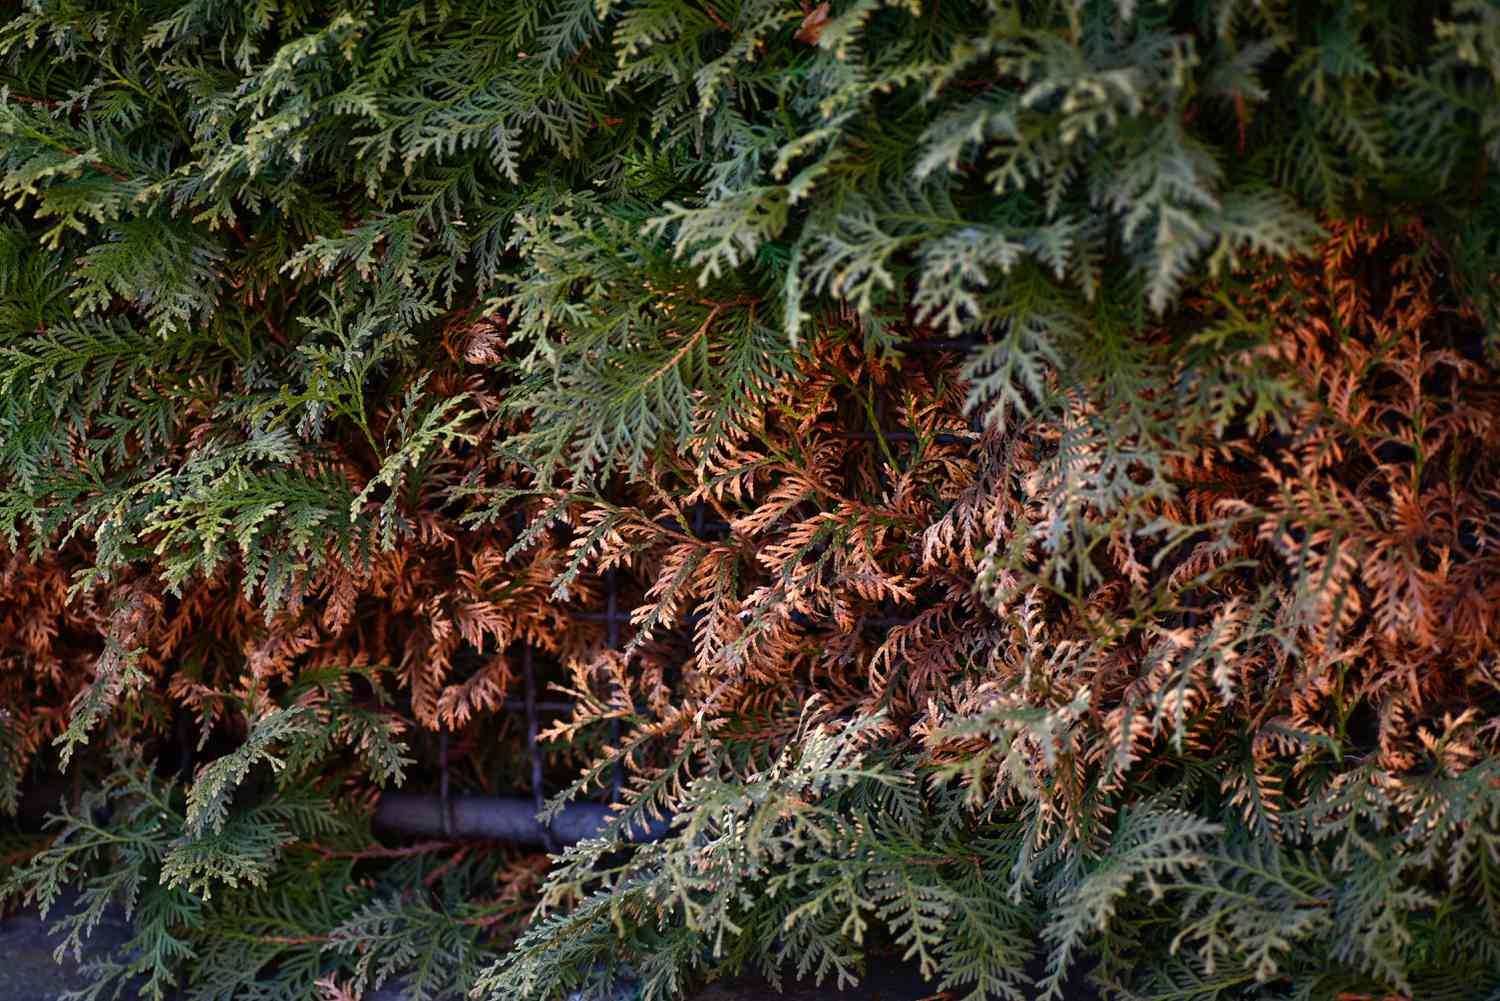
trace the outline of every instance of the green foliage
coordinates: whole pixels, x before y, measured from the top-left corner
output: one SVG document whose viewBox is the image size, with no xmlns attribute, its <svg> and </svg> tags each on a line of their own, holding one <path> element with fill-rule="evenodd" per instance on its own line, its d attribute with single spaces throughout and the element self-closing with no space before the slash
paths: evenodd
<svg viewBox="0 0 1500 1001">
<path fill-rule="evenodd" d="M 13 896 L 58 914 L 52 926 L 62 936 L 57 955 L 78 954 L 109 909 L 121 906 L 131 916 L 135 935 L 110 953 L 93 948 L 84 964 L 91 983 L 77 999 L 107 998 L 135 983 L 142 998 L 251 999 L 310 997 L 329 982 L 360 990 L 399 977 L 408 996 L 426 1001 L 455 997 L 491 953 L 485 938 L 515 911 L 509 901 L 481 899 L 504 872 L 504 855 L 454 859 L 435 867 L 431 858 L 369 851 L 369 827 L 359 813 L 339 804 L 318 775 L 329 759 L 311 755 L 297 767 L 288 756 L 275 795 L 237 796 L 232 805 L 219 797 L 224 777 L 239 777 L 277 741 L 295 740 L 302 714 L 280 710 L 251 736 L 257 751 L 216 760 L 188 790 L 152 775 L 130 760 L 140 749 L 121 749 L 113 776 L 53 817 L 52 843 L 7 875 L 0 896 Z M 412 886 L 431 885 L 430 899 L 413 898 Z"/>
<path fill-rule="evenodd" d="M 364 398 L 384 387 L 446 308 L 480 295 L 507 320 L 523 371 L 510 405 L 533 425 L 509 444 L 544 473 L 587 480 L 621 462 L 635 471 L 658 445 L 683 442 L 698 410 L 745 418 L 757 386 L 782 374 L 799 337 L 838 303 L 852 309 L 869 338 L 893 349 L 907 333 L 889 319 L 904 300 L 945 337 L 1009 331 L 981 366 L 999 414 L 1052 370 L 1073 371 L 1089 349 L 1070 335 L 1107 287 L 1111 305 L 1164 311 L 1188 281 L 1257 253 L 1285 254 L 1312 246 L 1316 211 L 1339 213 L 1391 196 L 1443 212 L 1479 178 L 1485 145 L 1496 143 L 1493 10 L 1476 2 L 1441 11 L 1394 3 L 1321 7 L 1141 4 L 942 5 L 856 4 L 834 9 L 809 37 L 795 4 L 757 0 L 710 13 L 682 4 L 614 5 L 575 0 L 529 11 L 470 4 L 441 14 L 418 5 L 309 11 L 118 8 L 98 16 L 43 4 L 8 21 L 0 41 L 9 66 L 3 191 L 38 231 L 6 227 L 8 248 L 33 240 L 62 254 L 24 262 L 13 248 L 0 275 L 60 329 L 36 343 L 36 323 L 6 324 L 8 447 L 38 403 L 69 415 L 75 430 L 93 415 L 136 415 L 115 429 L 91 480 L 142 482 L 193 399 L 215 401 L 252 442 L 265 409 L 298 416 L 301 442 L 258 451 L 246 475 L 286 474 L 343 420 L 374 439 Z M 256 490 L 185 509 L 167 549 L 216 551 L 215 523 L 257 519 Z M 74 479 L 84 470 L 45 435 L 19 452 L 25 497 L 37 496 L 36 477 Z M 116 531 L 139 532 L 170 497 L 151 490 Z M 66 56 L 62 77 L 48 79 L 52 46 Z M 45 535 L 46 514 L 19 508 L 20 514 Z"/>
<path fill-rule="evenodd" d="M 565 853 L 549 882 L 541 916 L 502 961 L 478 979 L 476 998 L 560 997 L 581 985 L 605 986 L 617 975 L 639 975 L 643 998 L 675 997 L 690 969 L 718 976 L 749 966 L 843 981 L 858 970 L 863 953 L 881 933 L 945 989 L 967 998 L 1065 997 L 1083 968 L 1097 982 L 1130 997 L 1212 999 L 1244 997 L 1326 998 L 1344 991 L 1393 989 L 1408 997 L 1469 998 L 1500 989 L 1500 928 L 1494 907 L 1493 848 L 1500 836 L 1500 773 L 1494 760 L 1450 780 L 1412 779 L 1380 795 L 1368 784 L 1374 773 L 1349 775 L 1338 792 L 1311 782 L 1279 835 L 1255 835 L 1236 819 L 1212 820 L 1197 814 L 1204 801 L 1174 777 L 1110 797 L 1100 810 L 1120 810 L 1107 836 L 1083 850 L 1037 850 L 1048 823 L 1036 798 L 999 824 L 965 807 L 963 789 L 940 774 L 871 744 L 871 719 L 832 736 L 813 731 L 768 769 L 728 781 L 730 749 L 686 783 L 671 835 L 621 861 L 622 843 L 612 838 L 584 842 Z M 1022 726 L 1045 741 L 1045 720 Z M 1305 762 L 1316 773 L 1332 756 L 1322 754 Z"/>
</svg>

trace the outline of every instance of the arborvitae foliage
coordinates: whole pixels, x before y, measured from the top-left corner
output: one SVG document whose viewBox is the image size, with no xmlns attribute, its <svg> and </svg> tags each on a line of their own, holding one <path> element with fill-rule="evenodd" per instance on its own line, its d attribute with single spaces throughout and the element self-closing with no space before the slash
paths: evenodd
<svg viewBox="0 0 1500 1001">
<path fill-rule="evenodd" d="M 1084 974 L 1121 997 L 1465 997 L 1500 989 L 1500 425 L 1496 266 L 1500 261 L 1500 12 L 1487 2 L 687 2 L 246 4 L 31 2 L 0 26 L 0 810 L 60 765 L 79 781 L 46 843 L 21 840 L 2 892 L 50 902 L 63 882 L 133 907 L 139 939 L 98 971 L 101 992 L 134 975 L 205 998 L 349 998 L 393 974 L 424 995 L 554 999 L 582 982 L 632 975 L 653 998 L 746 964 L 848 978 L 868 949 L 893 945 L 962 997 L 1020 997 L 1038 968 L 1051 995 Z M 553 727 L 547 776 L 577 797 L 625 772 L 621 814 L 605 834 L 548 863 L 498 846 L 374 845 L 365 820 L 378 786 L 431 779 L 438 745 L 466 789 L 516 792 L 531 782 L 505 701 L 522 674 L 523 644 L 577 707 Z M 677 816 L 669 838 L 631 849 L 617 832 L 640 812 Z M 635 610 L 620 643 L 594 618 L 609 592 Z"/>
<path fill-rule="evenodd" d="M 608 661 L 579 671 L 580 723 L 627 712 L 626 749 L 670 736 L 676 755 L 636 756 L 631 809 L 677 811 L 678 831 L 621 865 L 610 838 L 576 848 L 552 876 L 543 919 L 481 984 L 493 997 L 551 996 L 620 959 L 664 992 L 689 968 L 721 972 L 748 961 L 843 973 L 879 928 L 952 989 L 1015 997 L 1026 961 L 1041 960 L 1053 992 L 1078 965 L 1125 996 L 1467 997 L 1500 986 L 1499 678 L 1495 675 L 1500 576 L 1494 533 L 1500 496 L 1500 393 L 1471 314 L 1442 295 L 1419 228 L 1395 231 L 1348 223 L 1316 255 L 1213 289 L 1183 308 L 1192 337 L 1145 336 L 1139 364 L 1161 373 L 1150 396 L 1098 383 L 1012 434 L 969 435 L 885 401 L 892 422 L 916 431 L 888 449 L 837 439 L 850 423 L 818 385 L 861 368 L 853 356 L 817 364 L 771 413 L 801 413 L 787 466 L 747 445 L 724 466 L 765 472 L 736 479 L 731 539 L 752 549 L 726 597 L 718 573 L 677 571 L 728 547 L 627 531 L 602 554 L 650 545 L 647 576 L 659 582 L 636 616 L 649 623 L 682 606 L 699 610 L 691 641 L 642 648 L 636 701 L 647 713 L 606 701 Z M 892 386 L 941 399 L 910 364 Z M 1200 359 L 1205 342 L 1238 346 L 1215 366 Z M 712 728 L 727 706 L 756 729 Z M 664 691 L 659 678 L 686 663 L 689 682 Z"/>
</svg>

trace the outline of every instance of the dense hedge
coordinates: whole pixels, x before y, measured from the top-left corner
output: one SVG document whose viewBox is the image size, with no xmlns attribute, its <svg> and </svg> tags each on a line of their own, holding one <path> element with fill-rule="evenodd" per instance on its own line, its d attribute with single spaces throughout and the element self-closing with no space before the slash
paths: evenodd
<svg viewBox="0 0 1500 1001">
<path fill-rule="evenodd" d="M 56 773 L 73 785 L 52 828 L 6 835 L 4 895 L 49 903 L 67 882 L 87 888 L 78 936 L 111 900 L 132 906 L 138 938 L 95 970 L 100 992 L 143 974 L 148 997 L 344 999 L 401 976 L 416 997 L 550 999 L 625 975 L 653 998 L 746 966 L 848 980 L 872 950 L 895 949 L 959 997 L 1056 997 L 1079 977 L 1120 998 L 1500 998 L 1500 181 L 1500 10 L 1484 0 L 885 2 L 590 0 L 526 3 L 31 0 L 0 26 L 0 807 L 12 814 Z M 537 792 L 522 730 L 506 708 L 533 657 L 575 707 L 553 727 L 543 780 L 567 798 L 618 793 L 623 810 L 605 833 L 552 858 L 514 846 L 376 842 L 368 821 L 379 787 L 445 782 L 473 792 Z M 675 816 L 668 838 L 630 847 L 620 829 L 641 814 Z M 616 598 L 634 611 L 619 638 L 597 612 Z"/>
</svg>

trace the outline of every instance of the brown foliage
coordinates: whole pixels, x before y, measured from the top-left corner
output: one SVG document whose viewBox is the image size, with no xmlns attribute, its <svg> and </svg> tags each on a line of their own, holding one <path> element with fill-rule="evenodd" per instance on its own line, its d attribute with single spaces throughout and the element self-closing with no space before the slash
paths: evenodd
<svg viewBox="0 0 1500 1001">
<path fill-rule="evenodd" d="M 519 676 L 515 644 L 528 643 L 567 673 L 577 712 L 550 732 L 567 739 L 602 721 L 622 720 L 638 783 L 662 776 L 663 761 L 720 731 L 757 732 L 769 747 L 794 732 L 809 705 L 824 719 L 883 711 L 893 735 L 911 728 L 938 763 L 989 748 L 988 764 L 969 776 L 978 803 L 1000 770 L 1026 775 L 1062 821 L 1073 823 L 1090 790 L 1117 788 L 1162 765 L 1150 752 L 1165 741 L 1218 750 L 1245 736 L 1249 758 L 1223 780 L 1252 823 L 1276 824 L 1276 799 L 1306 748 L 1332 740 L 1398 774 L 1425 762 L 1452 769 L 1496 748 L 1497 643 L 1500 639 L 1500 398 L 1493 368 L 1474 350 L 1474 321 L 1447 294 L 1420 231 L 1380 232 L 1358 224 L 1341 225 L 1322 253 L 1197 305 L 1196 330 L 1236 312 L 1265 336 L 1204 360 L 1203 343 L 1161 331 L 1133 363 L 1173 375 L 1178 395 L 1060 389 L 1055 411 L 1007 434 L 970 428 L 954 354 L 913 353 L 894 366 L 830 331 L 805 356 L 799 378 L 765 388 L 733 443 L 660 455 L 645 477 L 602 497 L 559 493 L 532 498 L 517 518 L 464 523 L 455 487 L 515 482 L 518 472 L 485 457 L 507 428 L 480 378 L 453 379 L 443 392 L 474 391 L 487 414 L 476 448 L 434 466 L 400 544 L 307 581 L 300 601 L 267 623 L 228 573 L 170 599 L 141 578 L 67 599 L 69 555 L 0 563 L 0 699 L 20 711 L 27 756 L 66 725 L 66 705 L 93 675 L 110 631 L 141 654 L 150 686 L 121 696 L 159 730 L 173 701 L 213 726 L 231 695 L 254 703 L 310 667 L 383 664 L 400 678 L 418 725 L 469 732 L 499 711 Z M 605 625 L 574 614 L 604 606 L 604 574 L 615 574 L 635 628 L 612 650 Z M 480 366 L 494 361 L 499 332 L 483 324 L 449 332 L 450 353 Z M 997 723 L 1022 709 L 1041 714 L 1054 738 Z M 949 726 L 959 718 L 989 722 L 963 733 Z M 548 523 L 518 546 L 523 523 Z M 1253 390 L 1235 387 L 1243 371 L 1261 380 Z"/>
</svg>

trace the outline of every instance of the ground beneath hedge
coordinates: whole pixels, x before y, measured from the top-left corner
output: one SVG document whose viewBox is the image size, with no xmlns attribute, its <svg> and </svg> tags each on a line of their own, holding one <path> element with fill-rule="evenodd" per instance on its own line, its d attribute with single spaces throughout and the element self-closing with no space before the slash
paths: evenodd
<svg viewBox="0 0 1500 1001">
<path fill-rule="evenodd" d="M 12 1001 L 54 1001 L 64 990 L 78 988 L 84 985 L 71 958 L 63 966 L 53 961 L 53 952 L 58 942 L 47 934 L 45 923 L 34 912 L 23 912 L 0 920 L 0 997 Z M 96 932 L 96 941 L 108 946 L 122 942 L 127 936 L 123 922 L 116 921 L 103 923 Z"/>
</svg>

